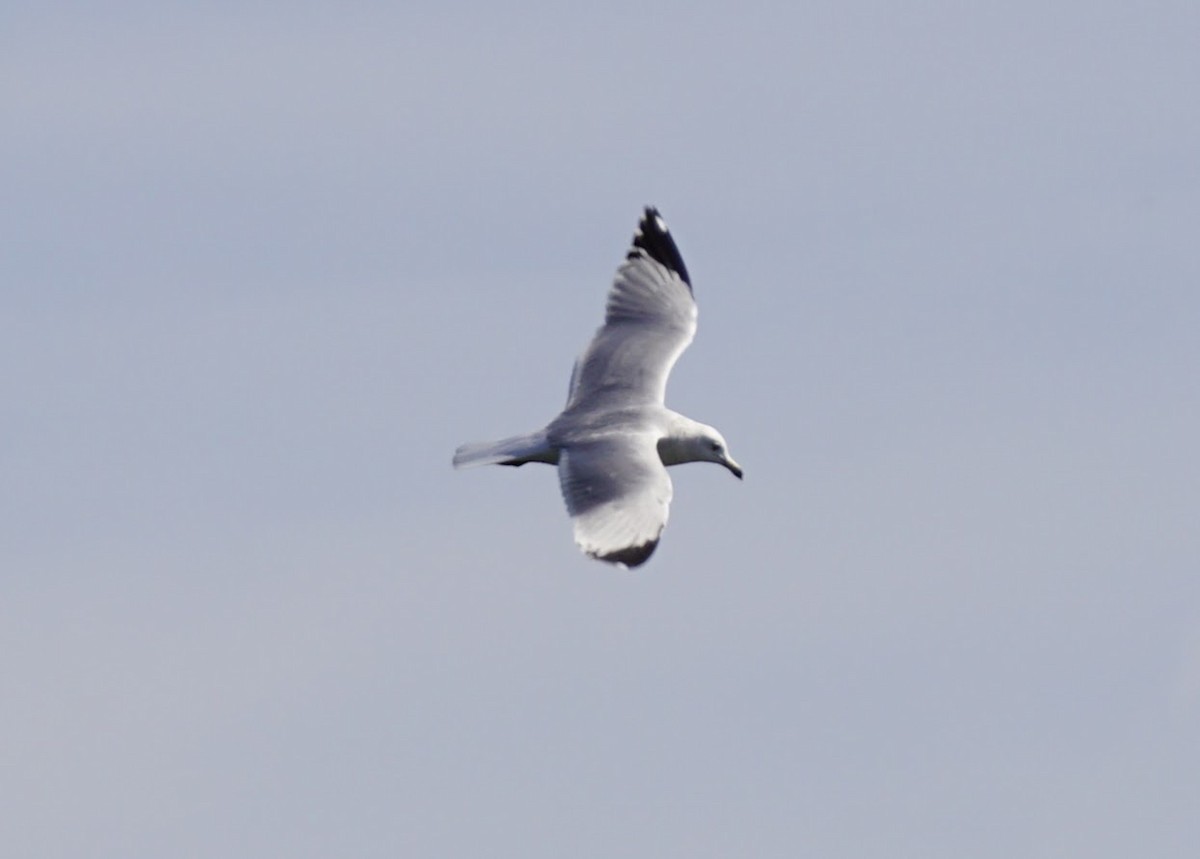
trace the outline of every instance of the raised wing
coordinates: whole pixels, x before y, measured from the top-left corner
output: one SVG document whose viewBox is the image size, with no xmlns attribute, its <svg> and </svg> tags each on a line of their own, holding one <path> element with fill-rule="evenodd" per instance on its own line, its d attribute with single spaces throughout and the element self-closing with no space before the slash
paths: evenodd
<svg viewBox="0 0 1200 859">
<path fill-rule="evenodd" d="M 584 552 L 597 559 L 633 567 L 645 562 L 654 551 L 667 520 L 673 486 L 657 452 L 657 435 L 652 433 L 600 435 L 596 440 L 569 446 L 561 452 L 558 468 L 563 497 L 574 524 L 575 541 Z"/>
<path fill-rule="evenodd" d="M 664 402 L 667 379 L 676 360 L 692 340 L 696 331 L 697 310 L 684 262 L 666 225 L 655 208 L 646 208 L 625 261 L 619 268 L 607 299 L 605 322 L 576 363 L 571 382 L 567 408 L 601 404 L 614 397 L 626 405 Z"/>
</svg>

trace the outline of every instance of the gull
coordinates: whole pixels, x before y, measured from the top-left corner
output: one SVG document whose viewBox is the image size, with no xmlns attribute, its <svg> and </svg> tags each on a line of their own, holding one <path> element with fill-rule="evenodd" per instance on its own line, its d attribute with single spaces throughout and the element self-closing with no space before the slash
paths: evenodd
<svg viewBox="0 0 1200 859">
<path fill-rule="evenodd" d="M 454 468 L 490 464 L 520 466 L 530 462 L 557 465 L 562 494 L 573 522 L 575 543 L 592 558 L 631 568 L 644 563 L 655 550 L 667 521 L 673 489 L 666 467 L 689 462 L 719 463 L 741 480 L 744 471 L 730 456 L 724 438 L 716 429 L 670 410 L 664 406 L 666 383 L 673 365 L 693 339 L 697 324 L 697 310 L 687 269 L 665 222 L 655 207 L 646 207 L 629 249 L 609 291 L 604 322 L 574 365 L 565 409 L 541 430 L 496 441 L 463 444 L 453 457 Z"/>
</svg>

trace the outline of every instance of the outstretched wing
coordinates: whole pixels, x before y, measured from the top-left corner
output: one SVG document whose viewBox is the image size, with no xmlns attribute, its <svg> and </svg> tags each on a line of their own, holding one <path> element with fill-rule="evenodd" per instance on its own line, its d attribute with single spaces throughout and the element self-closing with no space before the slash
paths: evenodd
<svg viewBox="0 0 1200 859">
<path fill-rule="evenodd" d="M 673 486 L 657 452 L 657 435 L 647 432 L 635 434 L 612 434 L 579 444 L 572 444 L 561 451 L 558 468 L 562 493 L 573 522 L 575 541 L 584 552 L 594 558 L 633 567 L 645 562 L 654 551 L 667 520 Z"/>
<path fill-rule="evenodd" d="M 625 261 L 619 268 L 607 299 L 606 320 L 577 362 L 572 377 L 567 407 L 601 404 L 612 397 L 627 405 L 664 402 L 666 382 L 674 363 L 695 336 L 697 310 L 684 262 L 666 224 L 655 208 L 646 207 Z"/>
</svg>

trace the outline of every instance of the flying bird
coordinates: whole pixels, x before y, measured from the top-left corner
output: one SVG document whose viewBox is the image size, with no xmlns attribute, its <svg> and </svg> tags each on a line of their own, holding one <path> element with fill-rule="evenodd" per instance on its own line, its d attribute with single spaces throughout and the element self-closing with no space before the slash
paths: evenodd
<svg viewBox="0 0 1200 859">
<path fill-rule="evenodd" d="M 452 458 L 455 468 L 488 464 L 518 466 L 532 462 L 557 465 L 562 494 L 573 522 L 575 542 L 588 556 L 630 568 L 644 563 L 655 550 L 667 521 L 673 490 L 666 466 L 702 461 L 720 464 L 741 480 L 744 471 L 730 456 L 723 436 L 715 429 L 670 410 L 664 406 L 666 383 L 673 365 L 693 339 L 697 325 L 697 310 L 687 269 L 667 225 L 657 210 L 647 206 L 609 292 L 604 322 L 574 365 L 566 408 L 542 430 L 493 442 L 463 444 Z"/>
</svg>

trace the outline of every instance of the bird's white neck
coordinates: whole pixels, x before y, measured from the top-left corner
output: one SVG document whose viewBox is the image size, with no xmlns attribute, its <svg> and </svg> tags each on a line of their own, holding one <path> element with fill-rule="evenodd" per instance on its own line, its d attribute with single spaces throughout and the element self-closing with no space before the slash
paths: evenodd
<svg viewBox="0 0 1200 859">
<path fill-rule="evenodd" d="M 708 436 L 710 428 L 706 425 L 674 412 L 668 412 L 666 432 L 658 442 L 657 447 L 660 458 L 664 465 L 673 465 L 696 461 L 705 458 L 697 448 Z"/>
</svg>

